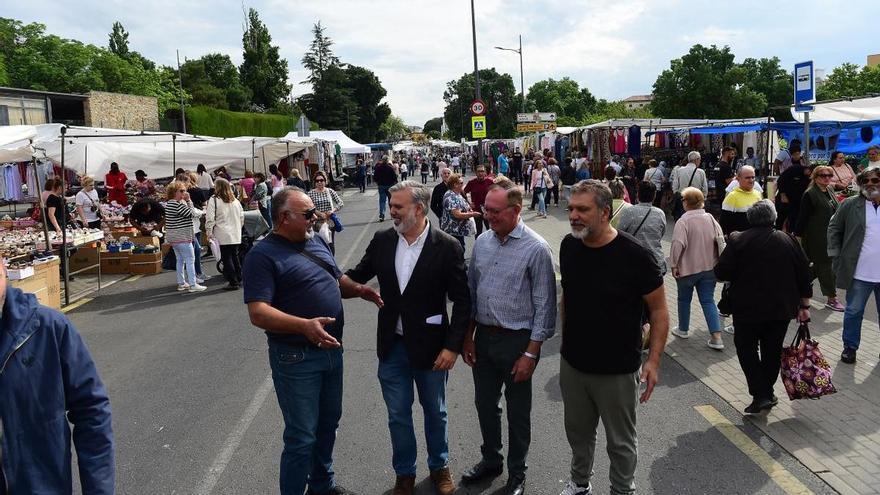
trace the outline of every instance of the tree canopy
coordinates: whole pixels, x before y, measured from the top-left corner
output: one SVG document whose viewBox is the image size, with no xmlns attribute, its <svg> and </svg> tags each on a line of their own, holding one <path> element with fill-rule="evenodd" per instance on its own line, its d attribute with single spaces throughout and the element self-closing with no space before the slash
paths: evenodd
<svg viewBox="0 0 880 495">
<path fill-rule="evenodd" d="M 867 66 L 861 67 L 851 63 L 845 63 L 831 71 L 824 83 L 817 88 L 817 100 L 824 100 L 851 97 L 856 97 L 880 93 L 880 66 Z"/>
<path fill-rule="evenodd" d="M 256 9 L 248 9 L 246 28 L 242 40 L 244 52 L 240 73 L 242 84 L 252 92 L 252 103 L 264 109 L 271 108 L 288 99 L 292 87 L 287 83 L 288 77 L 288 62 L 280 57 L 278 46 L 271 43 L 272 39 L 267 27 L 260 18 Z"/>
<path fill-rule="evenodd" d="M 394 115 L 389 115 L 382 124 L 379 129 L 378 138 L 384 141 L 399 141 L 406 137 L 409 133 L 408 128 L 401 117 Z"/>
<path fill-rule="evenodd" d="M 567 77 L 558 80 L 550 79 L 537 82 L 528 89 L 527 98 L 527 108 L 532 111 L 553 112 L 557 113 L 557 121 L 559 125 L 579 125 L 589 114 L 597 112 L 597 100 L 587 88 L 580 88 L 577 82 Z"/>
<path fill-rule="evenodd" d="M 313 27 L 312 31 L 313 35 L 313 39 L 308 50 L 301 60 L 302 64 L 309 74 L 308 78 L 301 83 L 315 84 L 322 76 L 325 70 L 329 67 L 339 65 L 340 61 L 334 54 L 332 50 L 333 40 L 324 34 L 324 28 L 319 20 Z"/>
<path fill-rule="evenodd" d="M 427 120 L 423 127 L 423 132 L 428 133 L 432 131 L 436 131 L 439 133 L 441 130 L 443 119 L 443 117 L 437 117 Z"/>
<path fill-rule="evenodd" d="M 521 105 L 512 78 L 509 74 L 500 74 L 493 68 L 480 70 L 481 96 L 487 107 L 487 137 L 492 138 L 511 138 L 515 136 L 516 114 Z M 475 95 L 474 74 L 472 72 L 463 74 L 459 79 L 448 82 L 443 97 L 446 104 L 444 117 L 449 127 L 448 134 L 451 139 L 457 141 L 463 137 L 470 139 L 470 119 L 469 106 Z"/>
<path fill-rule="evenodd" d="M 249 108 L 251 99 L 251 91 L 241 83 L 238 70 L 228 55 L 216 53 L 205 55 L 199 59 L 186 61 L 181 67 L 183 84 L 186 91 L 192 95 L 192 104 L 239 111 L 244 111 Z"/>
<path fill-rule="evenodd" d="M 778 59 L 748 59 L 742 64 L 735 63 L 734 56 L 729 47 L 718 48 L 714 45 L 708 47 L 698 44 L 692 47 L 686 55 L 671 61 L 670 68 L 661 73 L 654 84 L 654 99 L 651 106 L 653 113 L 660 117 L 671 118 L 739 118 L 766 115 L 771 104 L 789 104 L 792 98 L 783 96 L 781 91 L 782 73 Z"/>
</svg>

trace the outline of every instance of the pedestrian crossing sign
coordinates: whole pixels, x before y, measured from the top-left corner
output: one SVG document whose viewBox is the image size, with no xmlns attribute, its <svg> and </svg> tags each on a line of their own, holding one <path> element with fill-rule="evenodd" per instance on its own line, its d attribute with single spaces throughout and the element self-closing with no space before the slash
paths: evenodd
<svg viewBox="0 0 880 495">
<path fill-rule="evenodd" d="M 472 138 L 487 138 L 486 120 L 486 116 L 472 116 Z"/>
</svg>

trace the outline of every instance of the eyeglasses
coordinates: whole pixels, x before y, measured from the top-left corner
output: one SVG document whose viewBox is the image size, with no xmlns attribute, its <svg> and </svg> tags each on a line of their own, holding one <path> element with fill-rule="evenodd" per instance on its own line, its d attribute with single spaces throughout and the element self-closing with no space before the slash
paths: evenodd
<svg viewBox="0 0 880 495">
<path fill-rule="evenodd" d="M 306 220 L 310 220 L 315 216 L 317 209 L 314 207 L 302 212 L 298 212 L 292 211 L 289 213 L 297 214 L 301 214 Z"/>
<path fill-rule="evenodd" d="M 484 213 L 495 216 L 500 214 L 506 210 L 512 207 L 511 204 L 504 208 L 500 209 L 487 208 L 485 205 L 481 208 Z"/>
<path fill-rule="evenodd" d="M 820 178 L 832 178 L 833 176 L 833 174 L 821 173 L 823 174 L 817 174 L 817 177 Z"/>
</svg>

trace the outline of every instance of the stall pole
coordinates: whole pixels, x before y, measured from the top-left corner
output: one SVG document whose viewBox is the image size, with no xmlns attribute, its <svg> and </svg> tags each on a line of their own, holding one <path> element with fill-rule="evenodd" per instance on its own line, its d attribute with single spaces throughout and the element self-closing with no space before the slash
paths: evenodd
<svg viewBox="0 0 880 495">
<path fill-rule="evenodd" d="M 810 148 L 809 144 L 810 142 L 809 126 L 810 124 L 810 112 L 804 112 L 804 141 L 802 145 L 803 149 L 803 156 L 805 160 L 805 166 L 808 167 L 810 166 L 810 154 L 809 156 Z"/>
<path fill-rule="evenodd" d="M 85 145 L 84 156 L 84 174 L 88 175 L 88 145 Z"/>
<path fill-rule="evenodd" d="M 256 159 L 255 150 L 255 141 L 256 140 L 252 139 L 252 168 L 254 171 L 256 170 L 255 165 L 255 157 Z M 265 174 L 265 169 L 264 172 Z"/>
<path fill-rule="evenodd" d="M 173 180 L 174 179 L 176 174 L 175 175 L 176 169 L 176 134 L 172 134 L 172 172 L 171 176 Z"/>
<path fill-rule="evenodd" d="M 287 164 L 288 170 L 288 174 L 289 176 L 292 168 L 290 161 L 289 142 L 285 142 L 286 146 L 286 157 L 285 159 Z"/>
<path fill-rule="evenodd" d="M 64 214 L 62 220 L 62 240 L 60 252 L 61 254 L 61 261 L 64 274 L 64 305 L 66 306 L 70 304 L 69 292 L 69 269 L 67 247 L 67 221 L 68 217 L 65 193 L 65 137 L 67 129 L 65 125 L 60 128 L 61 138 L 61 185 L 64 210 Z"/>
<path fill-rule="evenodd" d="M 261 157 L 263 164 L 265 173 L 268 173 L 265 157 L 265 153 L 261 151 Z"/>
</svg>

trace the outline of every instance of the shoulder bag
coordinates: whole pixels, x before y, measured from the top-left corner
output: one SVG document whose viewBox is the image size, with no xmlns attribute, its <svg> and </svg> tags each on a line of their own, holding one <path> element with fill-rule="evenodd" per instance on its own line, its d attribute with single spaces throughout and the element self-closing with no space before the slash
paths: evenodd
<svg viewBox="0 0 880 495">
<path fill-rule="evenodd" d="M 336 273 L 331 265 L 314 254 L 310 252 L 304 248 L 296 248 L 295 250 L 300 254 L 314 263 L 323 269 L 328 272 L 333 279 L 337 279 Z"/>
<path fill-rule="evenodd" d="M 673 195 L 673 212 L 678 213 L 677 217 L 680 217 L 683 213 L 682 196 L 680 191 L 675 191 Z M 691 186 L 698 168 L 695 165 L 695 168 L 686 187 L 690 187 Z"/>
<path fill-rule="evenodd" d="M 650 208 L 639 224 L 635 230 L 631 235 L 635 237 L 651 213 L 651 212 Z"/>
<path fill-rule="evenodd" d="M 333 223 L 333 230 L 336 232 L 340 232 L 344 230 L 343 225 L 338 217 L 334 212 L 329 216 L 329 221 Z M 330 202 L 331 210 L 335 210 L 335 205 L 332 198 L 333 193 L 328 188 L 327 192 L 329 201 Z"/>
</svg>

